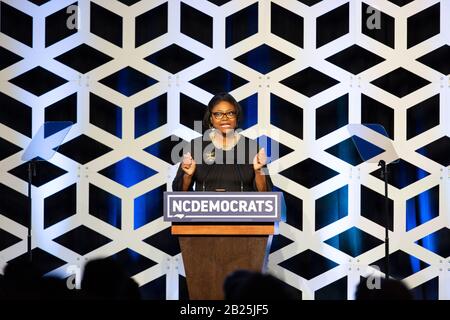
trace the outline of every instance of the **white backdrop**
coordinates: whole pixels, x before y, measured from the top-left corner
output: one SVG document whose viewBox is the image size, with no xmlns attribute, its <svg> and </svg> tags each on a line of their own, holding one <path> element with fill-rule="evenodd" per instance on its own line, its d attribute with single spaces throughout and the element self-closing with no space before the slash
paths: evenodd
<svg viewBox="0 0 450 320">
<path fill-rule="evenodd" d="M 269 271 L 290 285 L 302 291 L 303 299 L 314 299 L 316 291 L 347 276 L 347 298 L 352 299 L 360 276 L 368 276 L 375 271 L 369 265 L 385 256 L 383 243 L 355 258 L 329 245 L 325 241 L 353 227 L 357 228 L 379 239 L 384 240 L 384 228 L 361 215 L 360 194 L 361 184 L 380 194 L 384 193 L 384 183 L 369 173 L 376 169 L 376 164 L 353 166 L 323 151 L 350 137 L 344 126 L 316 140 L 316 109 L 348 93 L 349 97 L 349 123 L 361 123 L 361 94 L 369 96 L 394 110 L 394 144 L 400 157 L 431 174 L 401 189 L 389 185 L 390 198 L 394 200 L 394 230 L 391 234 L 391 253 L 400 250 L 430 265 L 404 279 L 409 287 L 414 288 L 438 277 L 440 299 L 450 299 L 450 261 L 414 242 L 450 225 L 450 173 L 448 168 L 415 152 L 421 147 L 450 133 L 450 110 L 449 103 L 450 77 L 415 60 L 427 53 L 450 43 L 450 0 L 440 1 L 441 15 L 441 32 L 407 50 L 407 18 L 439 2 L 435 0 L 416 0 L 402 7 L 383 0 L 367 0 L 363 1 L 395 18 L 395 50 L 361 33 L 361 0 L 325 0 L 311 7 L 292 0 L 272 2 L 304 18 L 304 43 L 303 49 L 271 33 L 271 1 L 235 0 L 219 6 L 205 0 L 185 0 L 181 1 L 213 18 L 213 44 L 211 48 L 180 32 L 180 0 L 168 1 L 168 32 L 135 49 L 135 18 L 167 2 L 144 0 L 128 6 L 118 1 L 106 0 L 79 0 L 79 31 L 50 46 L 45 46 L 45 17 L 72 4 L 73 0 L 53 0 L 39 6 L 24 0 L 1 0 L 7 4 L 34 18 L 32 48 L 1 32 L 0 45 L 24 59 L 0 71 L 0 91 L 32 109 L 32 134 L 36 132 L 44 121 L 46 107 L 77 92 L 77 122 L 64 141 L 69 141 L 83 134 L 109 147 L 113 150 L 82 165 L 58 152 L 50 162 L 68 172 L 39 187 L 33 187 L 33 245 L 67 262 L 48 273 L 69 276 L 76 266 L 82 267 L 87 258 L 109 256 L 128 248 L 157 263 L 133 276 L 141 286 L 166 275 L 166 299 L 178 299 L 179 274 L 185 276 L 180 254 L 173 256 L 142 241 L 170 226 L 159 218 L 134 231 L 134 199 L 164 184 L 169 191 L 176 167 L 144 151 L 146 147 L 172 135 L 188 140 L 197 136 L 196 132 L 180 124 L 180 92 L 206 105 L 213 95 L 189 81 L 219 66 L 249 81 L 230 93 L 239 101 L 257 93 L 258 123 L 244 132 L 250 138 L 266 135 L 294 150 L 269 166 L 275 185 L 302 200 L 303 227 L 302 231 L 286 223 L 280 223 L 279 234 L 293 242 L 272 253 L 269 258 Z M 406 138 L 407 109 L 437 94 L 440 95 L 440 124 L 411 139 Z M 406 201 L 439 184 L 439 216 L 406 232 Z M 347 184 L 348 185 L 348 216 L 315 231 L 315 201 Z M 316 49 L 316 18 L 339 7 L 349 2 L 349 33 Z M 123 22 L 123 48 L 89 32 L 91 3 L 95 3 L 120 16 Z M 271 124 L 270 101 L 271 93 L 303 109 L 303 140 Z M 89 182 L 121 199 L 121 229 L 117 228 L 89 214 Z M 135 139 L 135 108 L 167 92 L 167 123 L 150 132 Z M 226 17 L 258 2 L 258 32 L 225 49 Z M 120 107 L 122 112 L 122 135 L 121 139 L 90 123 L 90 92 Z M 156 174 L 128 188 L 97 172 L 127 156 L 155 170 Z M 340 173 L 310 189 L 278 173 L 309 157 Z M 76 214 L 44 229 L 44 199 L 76 182 Z M 355 75 L 325 60 L 325 59 L 355 44 L 385 58 L 383 62 Z M 280 83 L 284 79 L 308 67 L 312 67 L 340 82 L 310 98 Z M 401 98 L 375 86 L 370 82 L 400 67 L 430 81 L 427 85 Z M 174 75 L 143 59 L 148 56 L 174 43 L 204 59 Z M 261 73 L 234 60 L 239 56 L 263 44 L 272 47 L 291 57 L 292 61 L 266 74 Z M 126 96 L 98 81 L 128 66 L 158 80 L 155 84 L 131 96 Z M 83 256 L 52 240 L 82 224 L 112 240 Z M 83 74 L 53 59 L 83 43 L 113 58 L 108 62 Z M 309 249 L 339 265 L 310 279 L 280 266 L 282 262 Z M 67 80 L 64 84 L 38 96 L 8 81 L 36 67 L 41 67 Z M 0 228 L 22 240 L 0 251 L 0 266 L 26 252 L 26 227 L 0 213 Z M 7 172 L 21 164 L 22 150 L 0 161 L 0 182 L 20 193 L 27 195 L 27 182 Z M 0 122 L 0 137 L 24 149 L 31 138 Z"/>
</svg>

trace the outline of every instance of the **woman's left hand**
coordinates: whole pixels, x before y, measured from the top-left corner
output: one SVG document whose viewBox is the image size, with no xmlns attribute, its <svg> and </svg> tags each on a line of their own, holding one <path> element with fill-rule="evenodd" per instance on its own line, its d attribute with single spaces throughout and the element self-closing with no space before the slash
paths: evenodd
<svg viewBox="0 0 450 320">
<path fill-rule="evenodd" d="M 267 162 L 267 157 L 265 153 L 264 148 L 261 148 L 257 154 L 255 156 L 253 160 L 253 167 L 255 171 L 260 170 Z"/>
</svg>

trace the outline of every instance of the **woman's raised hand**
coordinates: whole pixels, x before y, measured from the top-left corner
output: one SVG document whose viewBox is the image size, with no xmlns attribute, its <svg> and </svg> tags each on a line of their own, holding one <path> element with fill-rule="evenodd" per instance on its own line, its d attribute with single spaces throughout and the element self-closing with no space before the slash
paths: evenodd
<svg viewBox="0 0 450 320">
<path fill-rule="evenodd" d="M 196 163 L 189 152 L 185 154 L 184 153 L 181 167 L 182 169 L 187 175 L 192 176 L 194 173 L 196 169 Z"/>
<path fill-rule="evenodd" d="M 267 162 L 267 157 L 265 153 L 264 148 L 261 148 L 257 154 L 255 156 L 253 160 L 253 167 L 255 171 L 260 170 Z"/>
</svg>

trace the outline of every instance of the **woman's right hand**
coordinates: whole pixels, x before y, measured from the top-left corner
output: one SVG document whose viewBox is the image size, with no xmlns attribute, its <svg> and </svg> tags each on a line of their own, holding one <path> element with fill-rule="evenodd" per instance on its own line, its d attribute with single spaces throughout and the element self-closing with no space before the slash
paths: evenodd
<svg viewBox="0 0 450 320">
<path fill-rule="evenodd" d="M 184 172 L 189 176 L 192 176 L 194 173 L 196 169 L 196 163 L 189 152 L 185 154 L 184 153 L 181 167 Z"/>
</svg>

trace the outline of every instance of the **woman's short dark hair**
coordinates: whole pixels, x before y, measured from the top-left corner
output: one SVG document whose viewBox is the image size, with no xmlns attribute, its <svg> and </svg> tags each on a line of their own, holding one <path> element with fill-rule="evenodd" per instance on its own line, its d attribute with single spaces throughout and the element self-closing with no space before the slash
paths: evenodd
<svg viewBox="0 0 450 320">
<path fill-rule="evenodd" d="M 237 122 L 237 127 L 239 127 L 242 115 L 242 109 L 240 105 L 235 99 L 233 96 L 226 92 L 222 92 L 217 94 L 209 101 L 209 102 L 205 113 L 203 118 L 203 122 L 204 130 L 211 128 L 212 124 L 210 120 L 210 119 L 212 115 L 212 109 L 219 103 L 223 101 L 225 101 L 231 104 L 235 107 Z"/>
</svg>

